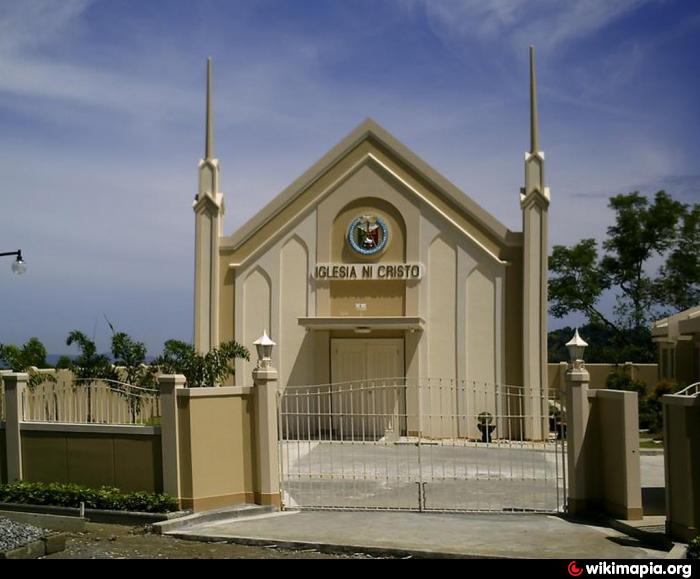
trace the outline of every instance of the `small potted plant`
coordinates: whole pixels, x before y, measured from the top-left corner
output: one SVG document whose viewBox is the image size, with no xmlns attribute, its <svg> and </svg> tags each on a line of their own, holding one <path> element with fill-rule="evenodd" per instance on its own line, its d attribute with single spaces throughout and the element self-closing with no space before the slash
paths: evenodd
<svg viewBox="0 0 700 579">
<path fill-rule="evenodd" d="M 477 424 L 479 429 L 481 433 L 481 442 L 492 442 L 492 434 L 496 427 L 496 425 L 492 424 L 493 420 L 493 415 L 488 412 L 481 412 L 477 417 Z"/>
</svg>

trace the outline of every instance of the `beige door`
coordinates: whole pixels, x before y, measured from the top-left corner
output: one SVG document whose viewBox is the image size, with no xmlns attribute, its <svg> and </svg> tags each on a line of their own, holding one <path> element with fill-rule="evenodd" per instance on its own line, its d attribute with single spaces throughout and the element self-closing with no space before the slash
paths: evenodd
<svg viewBox="0 0 700 579">
<path fill-rule="evenodd" d="M 404 372 L 404 339 L 333 339 L 331 345 L 331 374 L 333 386 L 332 405 L 334 436 L 345 440 L 375 440 L 383 437 L 398 436 L 404 428 L 405 401 Z"/>
</svg>

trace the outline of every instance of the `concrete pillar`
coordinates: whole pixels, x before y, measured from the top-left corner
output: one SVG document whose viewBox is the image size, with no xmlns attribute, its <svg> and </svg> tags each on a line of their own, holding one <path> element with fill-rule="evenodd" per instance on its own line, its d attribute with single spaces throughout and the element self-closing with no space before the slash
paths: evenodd
<svg viewBox="0 0 700 579">
<path fill-rule="evenodd" d="M 586 474 L 586 438 L 590 416 L 589 389 L 590 375 L 584 366 L 580 365 L 571 368 L 566 372 L 567 396 L 567 428 L 568 474 L 568 510 L 570 514 L 577 514 L 586 510 L 590 491 L 587 487 Z"/>
<path fill-rule="evenodd" d="M 163 488 L 164 492 L 179 499 L 181 495 L 180 474 L 180 464 L 178 412 L 177 401 L 178 389 L 184 389 L 186 378 L 182 375 L 163 375 L 158 378 L 160 393 L 161 415 L 161 437 L 163 480 Z"/>
<path fill-rule="evenodd" d="M 674 538 L 686 542 L 700 534 L 700 395 L 664 395 L 662 399 L 664 411 L 664 453 L 666 492 L 666 532 Z"/>
<path fill-rule="evenodd" d="M 24 417 L 22 404 L 23 396 L 29 377 L 27 373 L 6 373 L 3 377 L 5 389 L 5 431 L 6 441 L 7 475 L 8 482 L 19 481 L 23 479 L 21 434 L 20 427 Z"/>
<path fill-rule="evenodd" d="M 256 434 L 255 438 L 257 462 L 257 480 L 256 501 L 260 504 L 281 507 L 280 480 L 278 452 L 278 372 L 272 366 L 255 368 L 253 372 Z"/>
</svg>

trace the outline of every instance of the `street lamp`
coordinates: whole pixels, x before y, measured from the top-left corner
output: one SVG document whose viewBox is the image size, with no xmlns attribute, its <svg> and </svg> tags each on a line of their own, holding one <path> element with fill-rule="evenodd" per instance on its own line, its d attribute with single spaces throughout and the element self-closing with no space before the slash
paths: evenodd
<svg viewBox="0 0 700 579">
<path fill-rule="evenodd" d="M 13 252 L 6 252 L 0 253 L 0 257 L 9 256 L 16 256 L 16 259 L 13 263 L 11 267 L 12 272 L 18 275 L 21 275 L 25 273 L 27 268 L 25 262 L 23 261 L 21 249 Z"/>
</svg>

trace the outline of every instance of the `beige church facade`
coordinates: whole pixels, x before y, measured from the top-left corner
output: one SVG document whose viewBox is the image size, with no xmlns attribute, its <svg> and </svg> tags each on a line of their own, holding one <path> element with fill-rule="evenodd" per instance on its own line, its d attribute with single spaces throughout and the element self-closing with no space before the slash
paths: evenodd
<svg viewBox="0 0 700 579">
<path fill-rule="evenodd" d="M 211 68 L 208 72 L 206 151 L 200 166 L 199 192 L 195 201 L 195 345 L 200 352 L 232 339 L 254 351 L 253 343 L 265 329 L 277 344 L 272 361 L 278 370 L 280 388 L 398 378 L 417 383 L 427 378 L 455 384 L 512 385 L 533 395 L 529 414 L 547 412 L 540 402 L 547 383 L 546 344 L 547 220 L 549 197 L 543 178 L 544 155 L 539 149 L 534 60 L 531 53 L 531 150 L 525 155 L 525 188 L 504 198 L 522 206 L 523 232 L 508 229 L 371 119 L 362 123 L 233 235 L 223 235 L 224 200 L 220 188 L 220 166 L 213 153 L 213 119 L 211 97 Z M 248 385 L 254 363 L 237 361 L 235 384 Z M 468 410 L 474 416 L 483 411 L 505 413 L 490 396 L 480 407 Z M 527 437 L 543 438 L 545 427 L 535 420 Z M 444 412 L 455 412 L 446 400 Z"/>
</svg>

